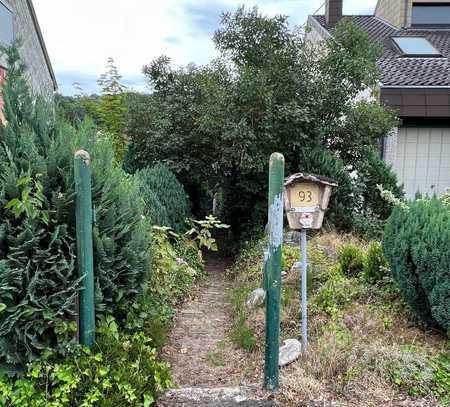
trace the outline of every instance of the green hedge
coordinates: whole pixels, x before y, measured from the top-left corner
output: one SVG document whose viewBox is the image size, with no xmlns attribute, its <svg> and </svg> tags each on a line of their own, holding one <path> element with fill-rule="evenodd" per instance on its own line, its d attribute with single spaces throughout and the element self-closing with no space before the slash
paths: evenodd
<svg viewBox="0 0 450 407">
<path fill-rule="evenodd" d="M 406 300 L 422 320 L 438 326 L 445 330 L 450 329 L 450 212 L 449 207 L 439 200 L 435 199 L 421 199 L 409 204 L 409 209 L 396 208 L 389 219 L 385 230 L 384 245 L 384 250 L 391 267 L 392 275 L 404 294 Z"/>
<path fill-rule="evenodd" d="M 135 175 L 140 192 L 145 204 L 145 211 L 151 222 L 156 225 L 170 227 L 179 232 L 185 228 L 185 221 L 190 215 L 189 203 L 188 198 L 183 186 L 177 179 L 167 166 L 161 163 L 151 168 L 148 167 L 138 171 Z"/>
<path fill-rule="evenodd" d="M 134 184 L 114 162 L 111 142 L 106 138 L 97 139 L 97 130 L 92 124 L 84 123 L 76 130 L 65 122 L 55 118 L 53 106 L 33 97 L 27 83 L 17 49 L 8 50 L 8 80 L 4 86 L 5 114 L 8 124 L 0 127 L 0 365 L 7 368 L 19 367 L 36 358 L 47 348 L 64 350 L 68 343 L 74 340 L 73 326 L 76 319 L 76 301 L 79 284 L 76 268 L 75 224 L 73 158 L 75 150 L 83 148 L 91 152 L 93 177 L 93 203 L 95 207 L 94 243 L 96 308 L 98 314 L 112 314 L 120 322 L 140 294 L 150 271 L 150 237 L 148 226 L 144 222 L 139 198 Z"/>
</svg>

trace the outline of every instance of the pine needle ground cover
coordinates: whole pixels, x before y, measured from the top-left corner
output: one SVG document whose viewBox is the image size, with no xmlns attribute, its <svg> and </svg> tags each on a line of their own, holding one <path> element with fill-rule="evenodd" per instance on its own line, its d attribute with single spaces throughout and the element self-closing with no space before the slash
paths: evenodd
<svg viewBox="0 0 450 407">
<path fill-rule="evenodd" d="M 445 335 L 423 325 L 405 301 L 402 293 L 391 277 L 378 240 L 371 242 L 360 240 L 351 235 L 345 235 L 329 232 L 316 235 L 309 241 L 308 249 L 310 266 L 308 279 L 309 297 L 309 353 L 280 370 L 280 390 L 276 398 L 282 405 L 295 406 L 328 405 L 332 402 L 349 407 L 395 405 L 435 407 L 449 405 L 448 390 L 450 383 L 449 345 Z M 233 287 L 229 294 L 231 315 L 235 318 L 235 327 L 229 335 L 236 345 L 247 352 L 245 374 L 241 379 L 243 383 L 263 383 L 265 322 L 264 307 L 251 310 L 245 306 L 248 294 L 262 285 L 263 251 L 267 243 L 262 240 L 250 244 L 242 250 L 229 274 Z M 283 245 L 283 274 L 281 304 L 281 341 L 301 336 L 300 271 L 292 267 L 299 259 L 299 246 Z"/>
</svg>

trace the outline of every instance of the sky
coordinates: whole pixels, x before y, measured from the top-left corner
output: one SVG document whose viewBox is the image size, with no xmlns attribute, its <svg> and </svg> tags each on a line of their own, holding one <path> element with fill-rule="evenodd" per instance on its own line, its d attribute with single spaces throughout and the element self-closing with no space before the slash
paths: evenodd
<svg viewBox="0 0 450 407">
<path fill-rule="evenodd" d="M 171 58 L 173 64 L 182 66 L 192 62 L 200 65 L 208 63 L 216 54 L 211 36 L 219 26 L 221 14 L 227 11 L 232 11 L 243 4 L 248 7 L 256 5 L 263 14 L 270 16 L 281 14 L 289 16 L 291 26 L 302 25 L 306 22 L 308 15 L 316 12 L 323 4 L 325 0 L 139 0 L 33 0 L 45 41 L 57 79 L 60 93 L 71 96 L 75 91 L 72 83 L 79 82 L 86 94 L 98 93 L 96 80 L 105 70 L 105 65 L 108 57 L 113 57 L 123 77 L 123 82 L 131 89 L 138 91 L 148 90 L 141 68 L 162 54 Z M 377 0 L 344 0 L 344 14 L 372 14 Z M 323 8 L 318 13 L 323 14 Z"/>
</svg>

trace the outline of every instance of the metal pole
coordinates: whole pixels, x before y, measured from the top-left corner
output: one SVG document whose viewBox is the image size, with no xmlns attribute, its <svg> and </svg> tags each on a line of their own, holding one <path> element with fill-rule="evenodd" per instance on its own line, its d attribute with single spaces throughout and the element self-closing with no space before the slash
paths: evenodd
<svg viewBox="0 0 450 407">
<path fill-rule="evenodd" d="M 91 177 L 91 162 L 89 153 L 83 150 L 75 152 L 74 163 L 75 188 L 76 196 L 76 224 L 77 246 L 77 256 L 78 272 L 79 276 L 83 278 L 81 284 L 79 307 L 79 336 L 81 344 L 91 348 L 95 339 L 95 317 L 94 294 L 93 250 L 92 227 L 93 223 L 92 204 Z"/>
<path fill-rule="evenodd" d="M 266 300 L 266 333 L 265 356 L 265 376 L 264 383 L 267 390 L 276 391 L 279 385 L 278 379 L 280 315 L 281 264 L 283 235 L 283 194 L 284 172 L 284 158 L 282 154 L 278 153 L 273 153 L 270 158 L 269 179 L 268 216 L 269 232 L 268 253 L 265 282 L 267 291 Z"/>
<path fill-rule="evenodd" d="M 306 353 L 308 344 L 307 331 L 307 266 L 308 268 L 307 259 L 307 233 L 306 229 L 301 229 L 300 236 L 301 256 L 302 266 L 301 289 L 302 316 L 302 349 L 304 353 Z"/>
</svg>

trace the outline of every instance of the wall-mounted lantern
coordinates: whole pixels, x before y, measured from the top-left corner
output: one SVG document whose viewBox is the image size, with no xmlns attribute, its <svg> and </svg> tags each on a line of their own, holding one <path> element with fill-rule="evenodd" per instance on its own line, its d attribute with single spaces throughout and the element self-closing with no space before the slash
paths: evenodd
<svg viewBox="0 0 450 407">
<path fill-rule="evenodd" d="M 337 182 L 331 179 L 326 177 L 303 173 L 296 173 L 286 178 L 284 185 L 284 198 L 285 208 L 290 228 L 294 230 L 309 229 L 320 229 L 322 225 L 325 212 L 328 207 L 331 194 L 333 188 L 338 186 Z"/>
</svg>

